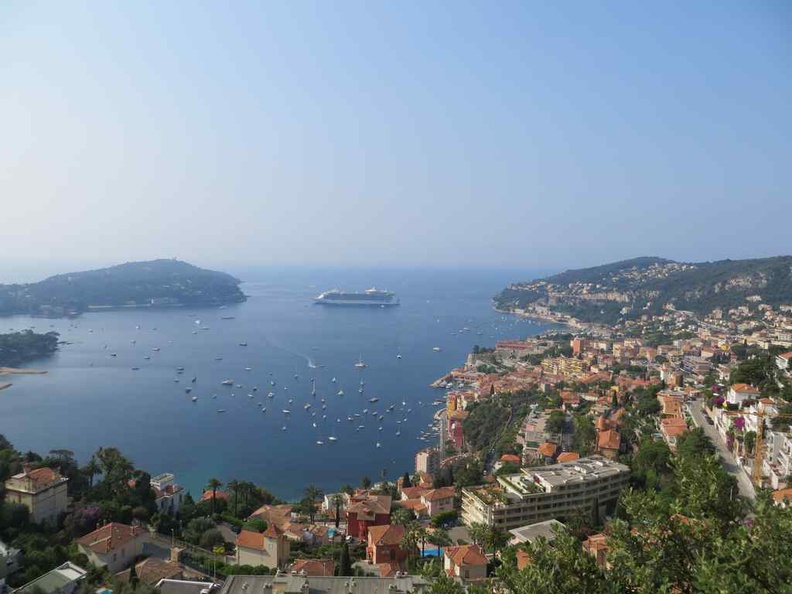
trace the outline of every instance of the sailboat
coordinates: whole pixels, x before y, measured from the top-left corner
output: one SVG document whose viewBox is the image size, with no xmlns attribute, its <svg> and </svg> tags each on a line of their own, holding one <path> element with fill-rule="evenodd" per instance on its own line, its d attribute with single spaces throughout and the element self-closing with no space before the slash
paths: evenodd
<svg viewBox="0 0 792 594">
<path fill-rule="evenodd" d="M 367 366 L 367 365 L 362 359 L 362 353 L 358 360 L 354 365 L 355 367 L 360 369 L 368 367 Z"/>
</svg>

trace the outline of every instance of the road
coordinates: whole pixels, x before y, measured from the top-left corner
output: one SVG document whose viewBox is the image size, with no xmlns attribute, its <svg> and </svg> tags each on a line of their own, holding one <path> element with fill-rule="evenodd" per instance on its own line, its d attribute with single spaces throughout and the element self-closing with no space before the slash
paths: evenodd
<svg viewBox="0 0 792 594">
<path fill-rule="evenodd" d="M 705 433 L 716 447 L 725 469 L 736 478 L 740 495 L 749 499 L 754 500 L 756 496 L 754 487 L 747 475 L 735 460 L 733 456 L 729 451 L 715 428 L 705 420 L 705 414 L 703 411 L 703 402 L 697 401 L 689 402 L 688 408 L 694 421 L 697 426 L 702 427 Z"/>
</svg>

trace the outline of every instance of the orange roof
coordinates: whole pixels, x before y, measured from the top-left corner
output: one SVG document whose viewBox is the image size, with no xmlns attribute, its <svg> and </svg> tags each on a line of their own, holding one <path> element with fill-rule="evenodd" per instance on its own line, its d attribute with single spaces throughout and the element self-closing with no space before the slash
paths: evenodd
<svg viewBox="0 0 792 594">
<path fill-rule="evenodd" d="M 661 429 L 668 437 L 676 437 L 687 431 L 687 426 L 685 418 L 673 417 L 671 418 L 666 418 L 661 420 Z"/>
<path fill-rule="evenodd" d="M 433 489 L 425 493 L 422 498 L 427 501 L 435 501 L 449 498 L 454 497 L 455 493 L 455 488 L 451 486 Z"/>
<path fill-rule="evenodd" d="M 458 546 L 445 547 L 444 551 L 445 555 L 451 559 L 456 566 L 479 566 L 487 564 L 487 560 L 482 549 L 477 545 L 462 545 Z"/>
<path fill-rule="evenodd" d="M 773 492 L 772 495 L 775 502 L 780 504 L 786 500 L 792 501 L 792 488 L 786 488 L 784 489 L 780 489 Z"/>
<path fill-rule="evenodd" d="M 106 554 L 119 548 L 134 540 L 145 532 L 143 529 L 119 523 L 109 523 L 86 535 L 77 540 L 77 543 L 89 549 L 98 554 Z"/>
<path fill-rule="evenodd" d="M 298 572 L 298 573 L 303 572 L 309 576 L 323 577 L 324 576 L 334 576 L 335 566 L 333 559 L 297 559 L 291 567 L 289 571 Z"/>
<path fill-rule="evenodd" d="M 743 383 L 732 384 L 731 389 L 736 392 L 755 393 L 759 393 L 758 389 L 750 385 Z"/>
<path fill-rule="evenodd" d="M 405 509 L 409 509 L 419 513 L 426 510 L 426 506 L 419 497 L 418 499 L 410 499 L 402 500 L 394 502 L 394 505 Z"/>
<path fill-rule="evenodd" d="M 215 494 L 215 498 L 219 500 L 228 500 L 230 497 L 230 493 L 225 491 L 218 490 Z M 212 501 L 212 490 L 207 490 L 209 491 L 204 491 L 199 501 Z"/>
<path fill-rule="evenodd" d="M 402 495 L 407 499 L 415 499 L 419 497 L 427 490 L 422 487 L 415 486 L 413 487 L 406 487 L 401 489 Z"/>
<path fill-rule="evenodd" d="M 513 454 L 503 454 L 500 458 L 500 462 L 519 464 L 521 464 L 521 459 L 519 455 Z"/>
<path fill-rule="evenodd" d="M 620 435 L 617 431 L 611 430 L 600 431 L 597 440 L 597 447 L 600 449 L 611 449 L 616 450 L 620 449 L 621 441 Z"/>
<path fill-rule="evenodd" d="M 543 442 L 537 450 L 544 456 L 549 457 L 553 457 L 555 454 L 557 449 L 557 445 L 550 442 Z"/>
<path fill-rule="evenodd" d="M 275 506 L 271 505 L 263 505 L 250 515 L 251 518 L 257 517 L 265 520 L 270 524 L 274 524 L 283 529 L 287 526 L 290 520 L 292 509 L 292 505 L 279 505 Z"/>
<path fill-rule="evenodd" d="M 391 497 L 386 495 L 368 495 L 364 499 L 357 501 L 353 501 L 347 508 L 347 512 L 356 513 L 390 514 Z"/>
<path fill-rule="evenodd" d="M 580 457 L 578 453 L 574 452 L 562 452 L 557 458 L 557 462 L 567 462 L 576 460 Z"/>
<path fill-rule="evenodd" d="M 777 356 L 789 360 L 792 360 L 792 351 L 788 351 L 790 352 L 783 353 Z"/>
<path fill-rule="evenodd" d="M 526 551 L 522 549 L 517 549 L 516 554 L 517 564 L 518 570 L 524 569 L 530 562 L 530 554 Z"/>
<path fill-rule="evenodd" d="M 401 541 L 404 536 L 405 528 L 399 525 L 383 525 L 369 527 L 368 532 L 368 542 L 369 546 L 400 545 Z"/>
<path fill-rule="evenodd" d="M 242 529 L 239 533 L 236 540 L 237 547 L 241 547 L 263 551 L 266 550 L 266 540 L 282 536 L 283 532 L 274 525 L 270 523 L 266 531 L 262 533 Z"/>
</svg>

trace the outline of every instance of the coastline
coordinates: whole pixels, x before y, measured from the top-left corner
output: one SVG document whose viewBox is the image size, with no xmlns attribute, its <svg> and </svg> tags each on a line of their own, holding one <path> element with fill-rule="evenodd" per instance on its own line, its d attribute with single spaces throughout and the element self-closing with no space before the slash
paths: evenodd
<svg viewBox="0 0 792 594">
<path fill-rule="evenodd" d="M 22 368 L 4 367 L 0 367 L 0 375 L 42 375 L 48 373 L 48 371 L 44 370 L 26 369 Z"/>
</svg>

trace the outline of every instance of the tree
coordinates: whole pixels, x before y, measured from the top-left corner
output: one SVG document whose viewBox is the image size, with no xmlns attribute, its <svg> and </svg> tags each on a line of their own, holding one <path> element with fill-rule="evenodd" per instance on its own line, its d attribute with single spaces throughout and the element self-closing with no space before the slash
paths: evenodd
<svg viewBox="0 0 792 594">
<path fill-rule="evenodd" d="M 450 536 L 447 530 L 440 528 L 436 528 L 431 534 L 430 541 L 437 546 L 441 555 L 444 548 L 453 544 Z"/>
<path fill-rule="evenodd" d="M 372 482 L 371 480 L 368 476 L 364 476 L 361 480 L 361 485 L 363 489 L 368 490 L 371 486 Z"/>
<path fill-rule="evenodd" d="M 212 495 L 212 514 L 215 515 L 216 505 L 216 493 L 219 488 L 224 484 L 216 478 L 212 477 L 209 481 L 207 487 L 211 491 Z"/>
<path fill-rule="evenodd" d="M 335 510 L 335 527 L 338 528 L 340 524 L 341 508 L 344 502 L 343 497 L 339 494 L 334 494 L 332 498 L 332 502 L 334 506 Z"/>
<path fill-rule="evenodd" d="M 408 562 L 414 561 L 414 556 L 419 540 L 419 526 L 416 522 L 412 522 L 405 526 L 404 534 L 400 542 L 401 548 L 406 551 L 408 558 Z"/>
<path fill-rule="evenodd" d="M 92 456 L 87 463 L 83 469 L 83 471 L 87 477 L 89 484 L 89 488 L 93 488 L 93 481 L 95 476 L 100 473 L 101 469 L 99 464 L 95 456 Z"/>
<path fill-rule="evenodd" d="M 479 522 L 472 522 L 468 528 L 468 533 L 473 543 L 483 547 L 486 542 L 490 528 L 487 524 Z"/>
<path fill-rule="evenodd" d="M 491 549 L 494 555 L 508 544 L 509 538 L 509 534 L 494 526 L 488 528 L 485 538 L 485 545 Z"/>
<path fill-rule="evenodd" d="M 224 545 L 225 541 L 219 529 L 215 528 L 211 528 L 202 534 L 199 540 L 199 547 L 209 550 L 212 550 L 215 546 Z"/>
<path fill-rule="evenodd" d="M 137 575 L 136 568 L 136 563 L 134 560 L 130 566 L 129 583 L 134 587 L 138 583 L 139 579 Z"/>
<path fill-rule="evenodd" d="M 348 544 L 345 540 L 342 544 L 339 560 L 337 575 L 340 576 L 349 576 L 353 575 L 352 565 L 349 550 Z"/>
<path fill-rule="evenodd" d="M 504 563 L 495 573 L 514 594 L 566 594 L 572 592 L 583 594 L 615 594 L 621 591 L 616 584 L 612 583 L 598 566 L 594 557 L 583 550 L 578 540 L 563 529 L 556 534 L 553 544 L 548 544 L 543 537 L 530 544 L 528 551 L 531 561 L 524 569 L 518 570 L 515 563 Z"/>
<path fill-rule="evenodd" d="M 395 525 L 407 526 L 414 520 L 414 516 L 411 511 L 403 507 L 399 507 L 394 510 L 391 515 L 391 523 Z"/>
<path fill-rule="evenodd" d="M 757 435 L 755 431 L 749 431 L 745 433 L 744 440 L 744 446 L 747 454 L 753 453 L 755 443 Z"/>
<path fill-rule="evenodd" d="M 612 396 L 611 408 L 615 410 L 616 409 L 617 409 L 619 405 L 618 401 L 618 397 L 616 392 L 614 392 Z"/>
<path fill-rule="evenodd" d="M 412 487 L 412 484 L 411 479 L 408 472 L 405 472 L 403 477 L 402 484 L 402 488 L 408 488 Z"/>
<path fill-rule="evenodd" d="M 441 572 L 439 576 L 432 581 L 429 591 L 430 594 L 465 594 L 465 590 L 464 586 L 443 572 Z"/>
<path fill-rule="evenodd" d="M 314 522 L 314 518 L 316 511 L 316 500 L 323 496 L 323 491 L 315 485 L 309 485 L 304 492 L 304 510 L 308 513 L 311 524 Z"/>
</svg>

